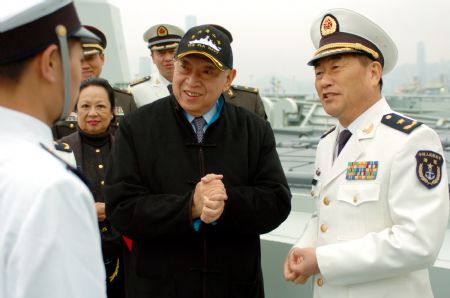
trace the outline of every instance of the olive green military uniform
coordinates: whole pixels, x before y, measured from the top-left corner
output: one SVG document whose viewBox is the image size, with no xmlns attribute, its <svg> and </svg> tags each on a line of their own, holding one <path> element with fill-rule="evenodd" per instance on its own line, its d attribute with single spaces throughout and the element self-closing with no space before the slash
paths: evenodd
<svg viewBox="0 0 450 298">
<path fill-rule="evenodd" d="M 262 100 L 260 96 L 257 88 L 241 86 L 233 85 L 228 91 L 223 93 L 226 101 L 235 105 L 246 109 L 250 111 L 255 113 L 264 119 L 268 119 L 267 118 Z"/>
</svg>

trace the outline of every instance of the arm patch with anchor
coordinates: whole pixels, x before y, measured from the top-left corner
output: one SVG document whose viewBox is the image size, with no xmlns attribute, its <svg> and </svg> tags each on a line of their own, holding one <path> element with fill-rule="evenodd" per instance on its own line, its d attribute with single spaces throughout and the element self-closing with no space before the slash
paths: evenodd
<svg viewBox="0 0 450 298">
<path fill-rule="evenodd" d="M 417 152 L 416 157 L 417 164 L 416 169 L 416 174 L 420 182 L 429 189 L 433 188 L 439 184 L 441 180 L 442 175 L 442 171 L 443 157 L 438 153 L 431 151 L 422 150 Z"/>
<path fill-rule="evenodd" d="M 394 113 L 390 113 L 383 116 L 381 123 L 382 123 L 390 127 L 400 131 L 404 133 L 409 134 L 415 129 L 424 123 L 422 123 L 402 116 Z"/>
</svg>

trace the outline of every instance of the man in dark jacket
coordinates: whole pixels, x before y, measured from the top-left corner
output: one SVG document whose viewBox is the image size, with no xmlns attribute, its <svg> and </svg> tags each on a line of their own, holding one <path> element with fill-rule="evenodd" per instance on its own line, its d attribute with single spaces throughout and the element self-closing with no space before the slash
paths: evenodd
<svg viewBox="0 0 450 298">
<path fill-rule="evenodd" d="M 221 31 L 211 24 L 191 28 L 182 39 L 176 53 L 173 83 L 173 94 L 143 107 L 124 117 L 119 128 L 106 177 L 106 211 L 112 225 L 125 235 L 133 240 L 131 257 L 134 265 L 128 274 L 132 274 L 129 297 L 258 297 L 264 297 L 259 235 L 271 231 L 283 222 L 289 214 L 291 194 L 276 151 L 274 136 L 269 123 L 253 113 L 225 102 L 222 93 L 229 88 L 235 76 L 230 39 Z"/>
</svg>

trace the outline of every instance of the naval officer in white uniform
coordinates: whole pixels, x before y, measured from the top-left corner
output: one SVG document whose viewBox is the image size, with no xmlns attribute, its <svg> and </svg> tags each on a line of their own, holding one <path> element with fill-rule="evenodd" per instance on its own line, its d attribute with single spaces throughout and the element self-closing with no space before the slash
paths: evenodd
<svg viewBox="0 0 450 298">
<path fill-rule="evenodd" d="M 93 198 L 87 187 L 74 169 L 54 155 L 51 125 L 59 119 L 64 119 L 73 108 L 81 79 L 81 65 L 82 53 L 80 38 L 97 39 L 91 33 L 82 30 L 74 5 L 71 0 L 31 0 L 16 2 L 12 5 L 3 5 L 0 11 L 0 229 L 0 297 L 17 298 L 31 298 L 40 297 L 51 298 L 70 297 L 97 298 L 106 297 L 104 268 L 102 260 L 99 233 Z"/>
<path fill-rule="evenodd" d="M 317 50 L 309 64 L 314 66 L 316 89 L 326 112 L 339 120 L 338 126 L 324 134 L 318 145 L 311 196 L 315 200 L 317 212 L 313 215 L 300 238 L 288 254 L 284 266 L 284 275 L 287 280 L 297 283 L 305 283 L 307 279 L 313 279 L 315 298 L 349 298 L 358 297 L 371 298 L 388 297 L 429 298 L 433 297 L 427 268 L 433 265 L 442 244 L 448 220 L 449 207 L 448 180 L 443 151 L 438 135 L 426 125 L 392 111 L 381 93 L 382 75 L 391 71 L 397 60 L 397 49 L 391 38 L 377 25 L 363 16 L 345 9 L 333 9 L 323 13 L 314 22 L 311 29 L 312 40 Z"/>
<path fill-rule="evenodd" d="M 148 76 L 138 80 L 130 84 L 130 88 L 138 108 L 144 105 L 152 102 L 160 98 L 167 97 L 170 93 L 168 86 L 172 81 L 174 66 L 174 57 L 176 49 L 181 39 L 184 34 L 183 30 L 176 26 L 168 24 L 159 24 L 151 27 L 144 33 L 143 37 L 144 41 L 148 43 L 148 48 L 150 49 L 152 61 L 159 71 Z"/>
</svg>

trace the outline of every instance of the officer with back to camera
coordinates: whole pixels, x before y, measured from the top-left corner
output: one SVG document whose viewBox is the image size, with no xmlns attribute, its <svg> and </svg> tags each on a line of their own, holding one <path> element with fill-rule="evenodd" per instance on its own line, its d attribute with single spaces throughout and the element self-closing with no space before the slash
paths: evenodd
<svg viewBox="0 0 450 298">
<path fill-rule="evenodd" d="M 151 52 L 151 57 L 158 70 L 158 72 L 138 80 L 129 85 L 136 101 L 137 106 L 140 107 L 156 100 L 160 98 L 168 96 L 171 92 L 170 91 L 174 67 L 173 60 L 176 49 L 184 33 L 184 31 L 178 27 L 168 24 L 158 24 L 151 27 L 144 33 L 143 38 Z M 223 93 L 225 100 L 238 106 L 242 107 L 255 113 L 265 119 L 267 119 L 262 101 L 257 88 L 234 85 L 232 85 L 227 91 Z M 231 33 L 222 27 L 219 28 L 233 41 Z"/>
<path fill-rule="evenodd" d="M 85 38 L 97 39 L 94 35 L 82 29 L 73 2 L 68 0 L 30 0 L 3 6 L 0 12 L 0 221 L 0 297 L 17 298 L 45 297 L 50 298 L 71 297 L 98 298 L 105 297 L 105 272 L 103 266 L 97 222 L 93 198 L 84 182 L 72 167 L 54 155 L 51 128 L 58 119 L 64 119 L 74 106 L 81 78 L 81 65 L 82 53 L 80 39 Z"/>
<path fill-rule="evenodd" d="M 314 297 L 329 298 L 339 297 L 390 298 L 433 298 L 427 267 L 433 266 L 444 239 L 449 214 L 448 180 L 442 146 L 438 135 L 426 125 L 393 111 L 381 94 L 382 76 L 393 69 L 397 60 L 397 48 L 392 39 L 376 24 L 358 13 L 345 9 L 333 9 L 320 14 L 311 27 L 311 35 L 316 51 L 309 63 L 315 70 L 315 86 L 325 111 L 338 120 L 338 125 L 323 135 L 317 147 L 314 176 L 311 194 L 316 203 L 317 212 L 312 216 L 300 238 L 288 254 L 284 266 L 284 276 L 289 281 L 304 284 L 309 277 L 314 283 Z"/>
</svg>

